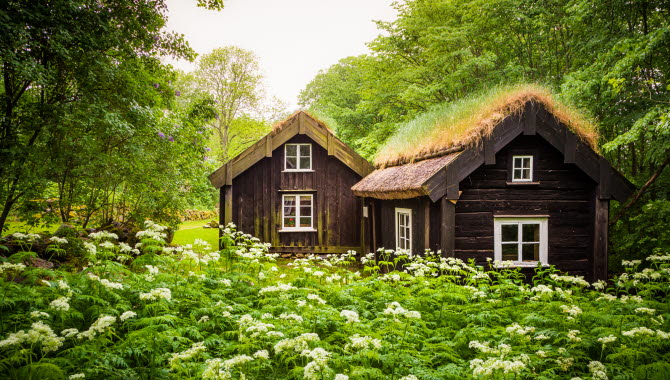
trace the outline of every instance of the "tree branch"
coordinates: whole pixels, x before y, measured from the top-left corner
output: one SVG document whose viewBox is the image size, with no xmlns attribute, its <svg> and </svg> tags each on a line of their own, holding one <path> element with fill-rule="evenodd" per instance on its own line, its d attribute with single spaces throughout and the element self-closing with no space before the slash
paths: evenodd
<svg viewBox="0 0 670 380">
<path fill-rule="evenodd" d="M 631 199 L 621 208 L 616 216 L 610 220 L 609 224 L 614 225 L 632 206 L 632 205 L 636 203 L 661 174 L 665 167 L 670 164 L 670 154 L 668 156 L 658 169 L 654 173 L 650 178 L 638 191 L 632 199 Z"/>
</svg>

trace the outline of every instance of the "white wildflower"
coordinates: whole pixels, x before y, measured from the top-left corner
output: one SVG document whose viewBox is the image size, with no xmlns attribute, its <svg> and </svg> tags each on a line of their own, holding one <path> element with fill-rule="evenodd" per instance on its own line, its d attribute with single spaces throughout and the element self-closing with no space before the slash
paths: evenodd
<svg viewBox="0 0 670 380">
<path fill-rule="evenodd" d="M 87 331 L 79 333 L 78 336 L 79 339 L 87 338 L 91 340 L 95 337 L 96 333 L 102 333 L 113 324 L 116 322 L 116 317 L 102 314 L 89 328 Z"/>
<path fill-rule="evenodd" d="M 171 301 L 171 293 L 170 289 L 166 288 L 156 288 L 147 293 L 140 293 L 139 297 L 141 301 L 142 300 L 146 300 L 153 301 L 161 299 L 165 299 L 167 301 Z"/>
<path fill-rule="evenodd" d="M 60 297 L 50 303 L 49 308 L 59 311 L 68 311 L 70 308 L 69 302 L 68 304 L 69 298 L 67 297 Z"/>
<path fill-rule="evenodd" d="M 341 317 L 345 318 L 347 323 L 356 323 L 360 322 L 358 313 L 354 311 L 348 310 L 343 310 L 339 313 Z"/>
</svg>

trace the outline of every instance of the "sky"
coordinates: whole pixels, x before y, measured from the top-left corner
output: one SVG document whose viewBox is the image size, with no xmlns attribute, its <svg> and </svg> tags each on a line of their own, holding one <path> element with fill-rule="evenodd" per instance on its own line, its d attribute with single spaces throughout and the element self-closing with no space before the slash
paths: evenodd
<svg viewBox="0 0 670 380">
<path fill-rule="evenodd" d="M 225 8 L 221 11 L 212 11 L 196 7 L 197 0 L 167 0 L 168 10 L 167 29 L 182 34 L 198 54 L 205 54 L 218 47 L 233 45 L 252 51 L 258 56 L 268 94 L 277 96 L 288 104 L 290 112 L 298 108 L 298 94 L 320 70 L 326 69 L 345 57 L 362 54 L 368 51 L 366 44 L 380 34 L 373 20 L 392 21 L 396 16 L 396 12 L 391 6 L 392 0 L 225 0 Z M 177 68 L 187 71 L 193 70 L 195 64 L 184 60 L 180 61 L 168 60 Z"/>
</svg>

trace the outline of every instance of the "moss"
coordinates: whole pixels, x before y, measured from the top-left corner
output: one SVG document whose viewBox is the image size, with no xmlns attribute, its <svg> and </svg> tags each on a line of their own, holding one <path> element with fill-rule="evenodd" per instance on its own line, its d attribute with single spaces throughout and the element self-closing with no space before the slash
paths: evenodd
<svg viewBox="0 0 670 380">
<path fill-rule="evenodd" d="M 559 120 L 565 124 L 584 141 L 597 151 L 597 134 L 595 124 L 582 114 L 557 100 L 547 88 L 531 84 L 495 87 L 485 92 L 453 102 L 439 104 L 412 120 L 402 125 L 380 150 L 375 159 L 376 166 L 390 166 L 410 162 L 418 157 L 460 146 L 465 147 L 479 144 L 505 117 L 522 112 L 525 104 L 529 101 L 541 103 Z"/>
</svg>

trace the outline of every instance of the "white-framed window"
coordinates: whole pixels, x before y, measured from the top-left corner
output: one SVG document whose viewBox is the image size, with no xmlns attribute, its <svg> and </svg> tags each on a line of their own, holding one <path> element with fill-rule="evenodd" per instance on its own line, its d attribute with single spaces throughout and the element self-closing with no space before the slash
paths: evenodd
<svg viewBox="0 0 670 380">
<path fill-rule="evenodd" d="M 412 210 L 404 208 L 396 208 L 395 211 L 396 240 L 396 250 L 409 250 L 411 253 L 412 247 L 411 241 L 412 239 Z"/>
<path fill-rule="evenodd" d="M 282 227 L 280 231 L 284 232 L 291 231 L 314 231 L 313 224 L 313 195 L 309 194 L 284 194 L 282 197 Z"/>
<path fill-rule="evenodd" d="M 548 265 L 548 218 L 544 217 L 496 217 L 494 220 L 494 260 L 499 261 L 511 261 L 518 266 L 535 266 L 539 262 L 545 265 Z"/>
<path fill-rule="evenodd" d="M 529 155 L 515 155 L 511 158 L 513 159 L 512 174 L 512 182 L 532 182 L 533 180 L 532 176 L 533 170 L 533 156 Z"/>
<path fill-rule="evenodd" d="M 306 144 L 285 144 L 285 164 L 284 171 L 312 171 L 312 145 L 308 143 Z"/>
</svg>

